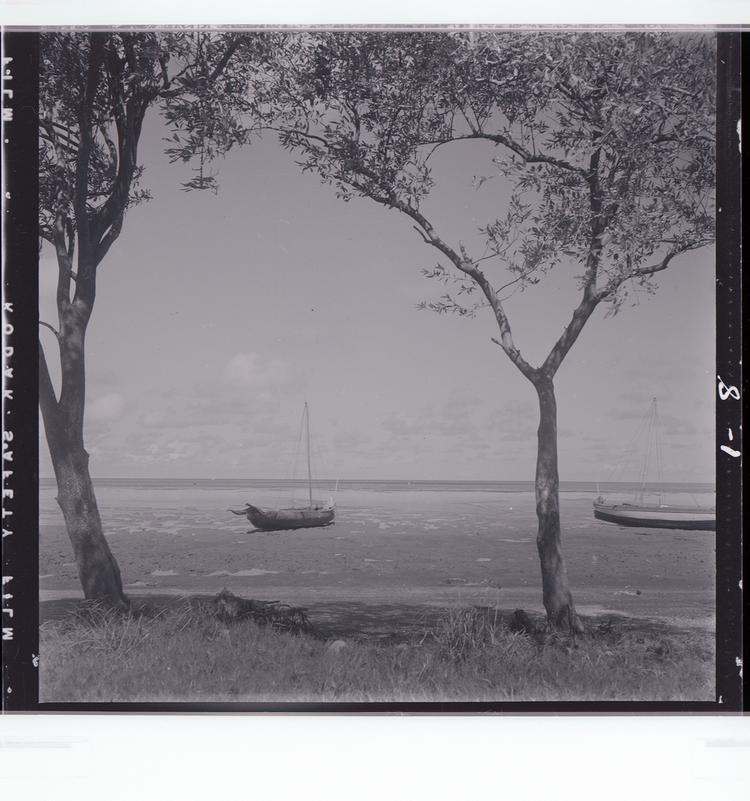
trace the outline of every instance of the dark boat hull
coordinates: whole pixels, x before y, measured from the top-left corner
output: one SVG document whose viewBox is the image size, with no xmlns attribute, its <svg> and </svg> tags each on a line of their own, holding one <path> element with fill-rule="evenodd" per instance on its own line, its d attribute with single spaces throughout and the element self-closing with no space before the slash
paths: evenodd
<svg viewBox="0 0 750 801">
<path fill-rule="evenodd" d="M 267 510 L 252 506 L 248 504 L 244 513 L 252 524 L 260 530 L 290 530 L 325 526 L 330 525 L 334 522 L 335 514 L 335 508 L 316 508 L 312 507 L 297 509 Z"/>
<path fill-rule="evenodd" d="M 706 509 L 698 509 L 687 507 L 649 506 L 645 505 L 641 506 L 626 503 L 620 504 L 608 504 L 594 502 L 594 516 L 598 519 L 623 526 L 689 530 L 716 530 L 715 511 Z"/>
</svg>

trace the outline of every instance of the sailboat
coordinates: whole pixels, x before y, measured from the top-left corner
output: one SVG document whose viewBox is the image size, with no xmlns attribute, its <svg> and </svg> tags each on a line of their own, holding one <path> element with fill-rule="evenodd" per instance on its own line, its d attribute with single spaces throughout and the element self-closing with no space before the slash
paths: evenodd
<svg viewBox="0 0 750 801">
<path fill-rule="evenodd" d="M 263 508 L 247 503 L 243 510 L 228 510 L 237 515 L 246 516 L 252 525 L 259 530 L 272 531 L 296 529 L 327 526 L 333 524 L 335 516 L 335 504 L 331 498 L 327 503 L 313 501 L 310 450 L 309 408 L 305 401 L 303 415 L 303 424 L 306 444 L 308 489 L 308 506 L 274 509 Z"/>
<path fill-rule="evenodd" d="M 648 503 L 643 501 L 646 490 L 646 473 L 651 458 L 652 440 L 655 451 L 659 483 L 661 483 L 661 455 L 658 437 L 658 415 L 656 398 L 653 398 L 648 419 L 648 446 L 642 471 L 642 485 L 633 503 L 609 503 L 600 494 L 593 504 L 594 516 L 598 519 L 623 526 L 657 528 L 701 530 L 716 530 L 716 515 L 714 507 L 708 508 L 695 506 L 663 504 L 663 496 L 659 493 L 659 503 Z"/>
</svg>

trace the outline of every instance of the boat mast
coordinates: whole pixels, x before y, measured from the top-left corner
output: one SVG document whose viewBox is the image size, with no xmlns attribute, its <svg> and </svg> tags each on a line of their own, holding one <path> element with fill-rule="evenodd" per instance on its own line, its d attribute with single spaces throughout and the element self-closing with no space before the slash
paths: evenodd
<svg viewBox="0 0 750 801">
<path fill-rule="evenodd" d="M 305 402 L 304 409 L 306 436 L 307 460 L 308 477 L 309 503 L 310 507 L 313 507 L 312 494 L 311 463 L 310 458 L 310 441 L 309 418 L 309 412 L 307 402 Z"/>
<path fill-rule="evenodd" d="M 654 441 L 656 469 L 656 474 L 658 485 L 658 489 L 659 505 L 664 505 L 663 483 L 662 464 L 661 444 L 659 436 L 660 423 L 658 414 L 657 399 L 653 398 L 654 422 Z"/>
<path fill-rule="evenodd" d="M 658 439 L 658 423 L 657 398 L 653 396 L 646 424 L 646 435 L 644 460 L 641 472 L 641 483 L 640 492 L 635 499 L 639 502 L 643 504 L 652 457 L 652 450 L 655 450 L 657 473 L 660 473 L 660 459 Z M 656 479 L 661 483 L 661 477 L 659 474 Z M 659 486 L 660 504 L 661 502 L 661 495 Z"/>
</svg>

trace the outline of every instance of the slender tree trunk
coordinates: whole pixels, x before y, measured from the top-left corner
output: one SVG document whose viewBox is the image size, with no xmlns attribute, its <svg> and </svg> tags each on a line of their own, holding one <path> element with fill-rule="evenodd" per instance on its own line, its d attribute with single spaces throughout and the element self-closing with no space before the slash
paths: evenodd
<svg viewBox="0 0 750 801">
<path fill-rule="evenodd" d="M 79 576 L 86 599 L 100 600 L 117 607 L 126 608 L 129 604 L 123 592 L 120 571 L 103 534 L 102 524 L 88 468 L 89 457 L 87 451 L 70 449 L 64 453 L 52 458 L 58 489 L 57 501 L 62 511 L 73 548 Z"/>
<path fill-rule="evenodd" d="M 541 377 L 534 384 L 539 398 L 540 416 L 535 488 L 538 523 L 537 545 L 541 567 L 543 591 L 543 602 L 546 610 L 549 625 L 555 628 L 562 628 L 578 633 L 584 630 L 578 618 L 569 587 L 567 573 L 562 551 L 559 503 L 559 486 L 557 444 L 557 413 L 553 382 L 551 378 Z"/>
<path fill-rule="evenodd" d="M 80 580 L 86 599 L 103 601 L 117 608 L 127 608 L 129 604 L 123 590 L 119 568 L 104 537 L 101 520 L 88 467 L 89 456 L 84 448 L 82 427 L 84 394 L 82 386 L 65 404 L 56 400 L 41 342 L 39 348 L 40 382 L 40 404 L 48 446 L 56 478 L 58 492 L 57 501 L 62 511 L 73 549 Z M 82 350 L 83 339 L 81 335 L 81 349 L 75 357 L 83 377 Z M 63 371 L 70 368 L 63 359 Z M 61 352 L 66 350 L 66 345 L 61 344 Z"/>
</svg>

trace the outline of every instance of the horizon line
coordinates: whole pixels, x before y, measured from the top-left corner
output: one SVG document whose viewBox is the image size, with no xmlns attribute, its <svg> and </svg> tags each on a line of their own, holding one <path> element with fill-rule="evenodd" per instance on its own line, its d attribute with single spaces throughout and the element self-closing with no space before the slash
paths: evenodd
<svg viewBox="0 0 750 801">
<path fill-rule="evenodd" d="M 178 477 L 172 476 L 94 476 L 91 481 L 104 480 L 133 481 L 137 480 L 156 481 L 170 480 L 175 481 L 262 481 L 307 483 L 307 479 L 303 478 L 246 476 L 238 477 L 221 476 L 217 477 L 185 476 Z M 331 482 L 391 482 L 414 483 L 534 483 L 536 479 L 479 479 L 457 478 L 452 479 L 440 478 L 314 478 L 312 483 Z M 559 483 L 622 484 L 641 485 L 643 482 L 605 479 L 561 479 Z M 645 486 L 665 486 L 687 484 L 710 484 L 715 486 L 717 482 L 713 480 L 694 480 L 646 482 Z M 55 481 L 55 476 L 40 476 L 38 480 Z"/>
</svg>

